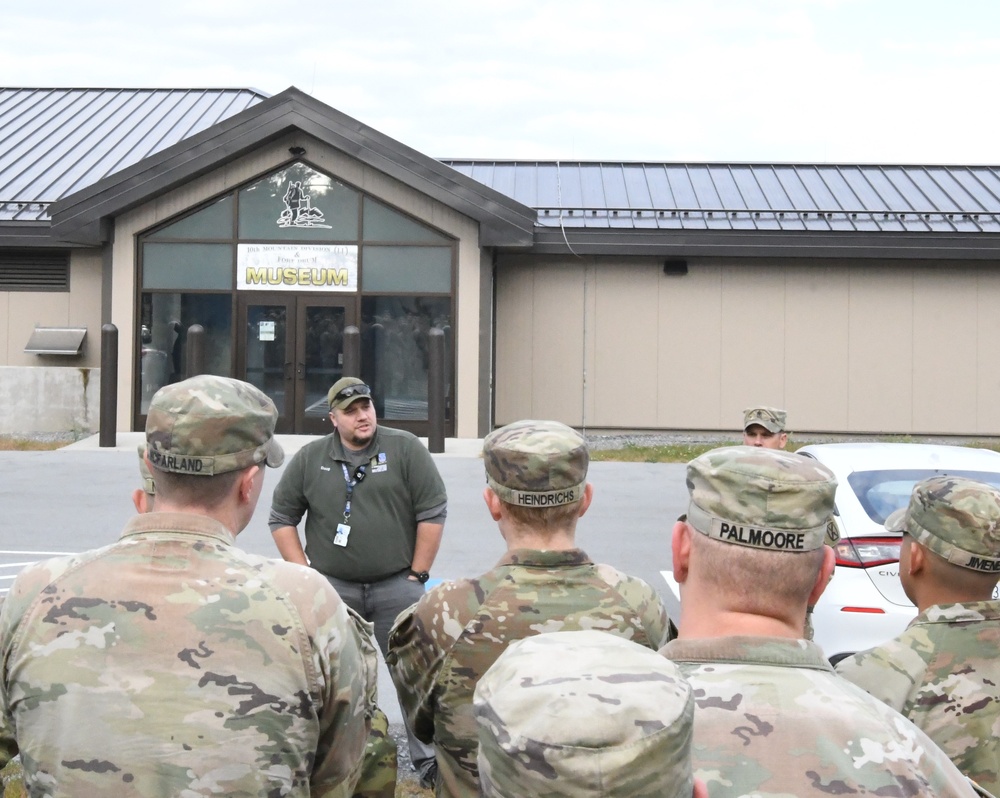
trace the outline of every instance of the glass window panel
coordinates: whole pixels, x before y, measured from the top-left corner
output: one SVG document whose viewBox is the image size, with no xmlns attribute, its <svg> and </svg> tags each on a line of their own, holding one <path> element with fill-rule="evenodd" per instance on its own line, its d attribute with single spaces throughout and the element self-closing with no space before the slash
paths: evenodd
<svg viewBox="0 0 1000 798">
<path fill-rule="evenodd" d="M 283 415 L 288 412 L 286 390 L 286 354 L 288 330 L 287 307 L 283 305 L 252 305 L 247 308 L 246 353 L 245 371 L 246 381 L 257 387 L 274 401 L 279 415 Z"/>
<path fill-rule="evenodd" d="M 305 393 L 304 402 L 306 416 L 323 419 L 328 413 L 327 393 L 332 385 L 343 376 L 344 355 L 343 350 L 346 313 L 344 306 L 306 306 L 303 376 Z M 302 312 L 301 302 L 298 311 Z"/>
<path fill-rule="evenodd" d="M 445 376 L 446 416 L 451 419 L 452 394 L 451 365 L 453 357 L 450 297 L 369 297 L 362 300 L 361 346 L 362 378 L 372 387 L 377 416 L 389 420 L 427 420 L 429 331 L 435 326 L 445 332 Z"/>
<path fill-rule="evenodd" d="M 233 233 L 232 218 L 234 203 L 231 194 L 220 199 L 211 205 L 148 235 L 147 238 L 152 239 L 178 238 L 183 239 L 231 239 Z"/>
<path fill-rule="evenodd" d="M 233 246 L 229 244 L 148 243 L 143 243 L 143 289 L 165 289 L 188 290 L 198 289 L 231 290 L 233 286 Z"/>
<path fill-rule="evenodd" d="M 143 293 L 141 302 L 140 339 L 140 364 L 141 382 L 140 413 L 146 414 L 152 396 L 161 386 L 187 378 L 187 336 L 190 325 L 199 324 L 204 328 L 204 361 L 206 373 L 222 376 L 232 376 L 232 299 L 230 294 Z"/>
<path fill-rule="evenodd" d="M 435 243 L 446 244 L 451 243 L 449 239 L 431 228 L 412 219 L 366 196 L 364 203 L 363 238 L 366 241 L 412 243 Z"/>
<path fill-rule="evenodd" d="M 362 251 L 362 276 L 363 290 L 367 292 L 430 292 L 449 293 L 451 289 L 452 247 L 400 247 L 365 246 Z"/>
<path fill-rule="evenodd" d="M 360 204 L 358 192 L 333 179 L 303 164 L 295 164 L 239 190 L 239 238 L 269 241 L 302 240 L 357 241 Z"/>
</svg>

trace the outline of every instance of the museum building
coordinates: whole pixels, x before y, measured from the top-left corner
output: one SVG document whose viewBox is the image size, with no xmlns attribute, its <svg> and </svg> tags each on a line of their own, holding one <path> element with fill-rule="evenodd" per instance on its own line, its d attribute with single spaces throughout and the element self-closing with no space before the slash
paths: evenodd
<svg viewBox="0 0 1000 798">
<path fill-rule="evenodd" d="M 475 437 L 516 418 L 553 418 L 586 430 L 656 429 L 722 431 L 738 429 L 745 406 L 762 403 L 787 407 L 793 431 L 1000 436 L 1000 169 L 989 166 L 524 161 L 433 159 L 292 88 L 273 96 L 242 89 L 20 89 L 0 90 L 0 435 L 97 431 L 102 325 L 118 327 L 117 429 L 142 429 L 152 393 L 189 373 L 187 341 L 192 324 L 204 329 L 204 371 L 250 380 L 276 400 L 281 433 L 326 433 L 326 390 L 344 371 L 344 330 L 358 328 L 361 376 L 373 386 L 377 414 L 387 424 L 427 435 L 428 332 L 444 330 L 448 436 Z"/>
</svg>

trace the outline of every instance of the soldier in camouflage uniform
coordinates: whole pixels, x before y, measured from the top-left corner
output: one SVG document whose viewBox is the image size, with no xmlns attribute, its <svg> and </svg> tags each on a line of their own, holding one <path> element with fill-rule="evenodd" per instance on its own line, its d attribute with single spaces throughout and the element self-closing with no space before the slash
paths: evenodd
<svg viewBox="0 0 1000 798">
<path fill-rule="evenodd" d="M 480 790 L 484 798 L 578 798 L 611 796 L 625 798 L 705 798 L 705 785 L 693 779 L 690 752 L 694 706 L 691 689 L 675 665 L 651 650 L 622 638 L 594 630 L 544 633 L 512 643 L 480 679 L 474 693 L 474 712 L 478 723 Z"/>
<path fill-rule="evenodd" d="M 366 692 L 371 718 L 371 731 L 366 744 L 361 772 L 352 798 L 394 798 L 397 780 L 397 749 L 395 741 L 388 733 L 389 720 L 377 704 L 377 660 L 373 626 L 348 607 L 348 613 L 356 628 L 366 664 L 368 677 Z M 155 501 L 155 482 L 146 460 L 146 443 L 138 446 L 138 453 L 141 487 L 133 491 L 133 502 L 138 513 L 151 512 Z"/>
<path fill-rule="evenodd" d="M 695 695 L 694 766 L 713 798 L 855 794 L 909 796 L 970 796 L 974 790 L 943 752 L 909 720 L 836 675 L 818 646 L 800 638 L 807 603 L 814 603 L 825 587 L 834 564 L 833 550 L 823 544 L 833 507 L 836 480 L 826 467 L 804 456 L 763 448 L 732 447 L 710 451 L 687 465 L 690 499 L 686 522 L 675 525 L 672 543 L 674 575 L 681 588 L 681 612 L 678 637 L 661 651 L 678 664 L 690 682 Z"/>
<path fill-rule="evenodd" d="M 369 678 L 358 633 L 338 595 L 323 577 L 306 567 L 251 555 L 233 546 L 235 537 L 249 522 L 263 484 L 264 466 L 280 466 L 284 454 L 272 435 L 277 415 L 272 401 L 251 385 L 226 378 L 202 376 L 163 387 L 152 399 L 147 418 L 147 455 L 156 484 L 155 511 L 134 517 L 113 546 L 29 565 L 16 579 L 0 616 L 0 713 L 6 733 L 0 731 L 0 766 L 19 749 L 30 794 L 70 796 L 226 795 L 349 796 L 356 781 L 370 723 L 364 688 Z"/>
<path fill-rule="evenodd" d="M 547 631 L 595 629 L 622 636 L 655 650 L 667 640 L 667 617 L 661 601 L 652 587 L 611 567 L 595 564 L 575 543 L 576 523 L 590 505 L 593 487 L 585 481 L 590 457 L 583 436 L 565 425 L 548 421 L 519 421 L 495 431 L 485 438 L 483 454 L 488 486 L 484 492 L 485 502 L 509 549 L 494 568 L 482 576 L 439 585 L 399 617 L 390 635 L 388 664 L 403 707 L 420 739 L 435 744 L 438 764 L 437 795 L 478 796 L 477 732 L 472 710 L 473 691 L 478 679 L 512 641 Z"/>
<path fill-rule="evenodd" d="M 892 514 L 885 523 L 887 530 L 903 533 L 900 556 L 900 578 L 905 591 L 920 613 L 902 634 L 887 643 L 838 663 L 837 672 L 908 717 L 941 746 L 961 771 L 995 794 L 1000 787 L 1000 602 L 992 599 L 1000 573 L 1000 490 L 966 478 L 942 476 L 916 484 L 908 506 Z"/>
<path fill-rule="evenodd" d="M 776 449 L 783 449 L 787 446 L 788 436 L 786 429 L 787 415 L 786 410 L 765 406 L 759 406 L 744 410 L 743 441 L 745 445 Z"/>
</svg>

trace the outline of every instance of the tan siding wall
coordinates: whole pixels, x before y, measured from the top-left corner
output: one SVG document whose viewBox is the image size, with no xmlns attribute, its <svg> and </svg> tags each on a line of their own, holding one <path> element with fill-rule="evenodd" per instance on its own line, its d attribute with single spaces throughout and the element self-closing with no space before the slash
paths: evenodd
<svg viewBox="0 0 1000 798">
<path fill-rule="evenodd" d="M 70 292 L 0 292 L 0 365 L 13 366 L 51 366 L 100 367 L 100 327 L 101 257 L 98 251 L 77 250 L 71 254 L 70 271 Z M 83 349 L 83 356 L 78 358 L 40 358 L 23 350 L 35 326 L 55 327 L 66 326 L 84 326 L 88 330 Z"/>
<path fill-rule="evenodd" d="M 787 407 L 792 431 L 921 434 L 1000 435 L 1000 264 L 776 260 L 739 262 L 710 259 L 690 261 L 687 277 L 664 277 L 661 261 L 650 259 L 561 259 L 521 256 L 501 258 L 498 270 L 496 423 L 501 424 L 523 417 L 545 416 L 592 428 L 656 428 L 737 430 L 744 407 L 758 402 Z M 577 366 L 584 328 L 587 332 L 588 378 Z M 588 289 L 586 317 L 582 318 L 584 278 Z M 585 419 L 579 410 L 587 396 Z"/>
</svg>

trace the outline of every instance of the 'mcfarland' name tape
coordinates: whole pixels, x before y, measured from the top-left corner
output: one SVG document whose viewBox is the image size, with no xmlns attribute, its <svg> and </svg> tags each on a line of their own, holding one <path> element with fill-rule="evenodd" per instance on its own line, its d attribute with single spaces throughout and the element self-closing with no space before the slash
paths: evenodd
<svg viewBox="0 0 1000 798">
<path fill-rule="evenodd" d="M 697 531 L 709 537 L 728 543 L 776 551 L 801 552 L 816 550 L 824 543 L 827 525 L 804 529 L 786 530 L 738 523 L 715 517 L 692 503 L 689 507 L 687 520 Z"/>
<path fill-rule="evenodd" d="M 188 456 L 162 452 L 152 447 L 148 447 L 147 452 L 150 463 L 155 467 L 162 471 L 184 474 L 207 475 L 214 475 L 214 457 Z"/>
<path fill-rule="evenodd" d="M 530 508 L 543 508 L 559 506 L 575 503 L 582 498 L 584 489 L 586 483 L 555 490 L 545 491 L 525 491 L 512 488 L 501 485 L 491 477 L 488 477 L 488 484 L 498 497 L 507 503 Z"/>
</svg>

